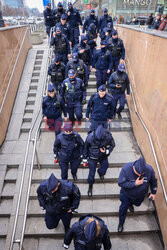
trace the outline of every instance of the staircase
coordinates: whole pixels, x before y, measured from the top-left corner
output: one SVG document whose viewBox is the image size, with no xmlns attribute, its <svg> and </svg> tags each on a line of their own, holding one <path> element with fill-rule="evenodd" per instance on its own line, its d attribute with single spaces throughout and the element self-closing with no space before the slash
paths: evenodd
<svg viewBox="0 0 167 250">
<path fill-rule="evenodd" d="M 92 213 L 102 218 L 108 226 L 110 233 L 112 245 L 112 250 L 161 250 L 162 246 L 159 237 L 160 230 L 156 220 L 154 208 L 152 204 L 149 205 L 147 198 L 140 207 L 135 207 L 134 215 L 128 212 L 124 228 L 124 232 L 120 234 L 117 232 L 118 220 L 118 212 L 120 203 L 119 198 L 120 188 L 117 183 L 122 166 L 127 162 L 134 161 L 139 158 L 141 154 L 134 136 L 127 104 L 123 112 L 123 120 L 115 119 L 112 123 L 110 128 L 116 144 L 116 146 L 109 157 L 109 166 L 103 182 L 96 173 L 92 197 L 87 197 L 88 183 L 87 185 L 88 168 L 79 167 L 77 175 L 79 179 L 75 182 L 78 186 L 82 194 L 80 205 L 78 210 L 78 214 L 74 214 L 71 225 L 82 215 L 88 213 Z M 45 59 L 44 52 L 40 52 L 36 51 L 34 55 L 34 64 L 31 78 L 27 87 L 27 96 L 21 118 L 21 122 L 18 123 L 18 127 L 19 133 L 17 138 L 10 137 L 11 131 L 9 131 L 9 135 L 3 145 L 0 152 L 0 159 L 1 163 L 0 168 L 1 173 L 0 186 L 1 197 L 0 206 L 0 249 L 4 250 L 8 250 L 10 238 L 16 206 L 22 168 L 22 160 L 25 152 L 26 140 L 37 108 L 40 103 L 38 102 L 40 93 L 40 79 L 42 71 L 41 65 Z M 63 249 L 62 246 L 64 235 L 64 229 L 61 221 L 55 230 L 48 230 L 45 225 L 44 218 L 44 211 L 41 210 L 38 203 L 36 190 L 40 183 L 49 177 L 52 172 L 59 179 L 61 175 L 60 167 L 53 164 L 53 145 L 55 137 L 54 132 L 47 131 L 46 126 L 43 122 L 40 129 L 40 136 L 37 143 L 37 149 L 41 170 L 38 169 L 37 163 L 35 163 L 33 173 L 27 219 L 23 246 L 24 250 L 58 250 Z M 86 104 L 83 107 L 83 120 L 81 126 L 75 126 L 74 128 L 82 137 L 85 141 L 90 123 L 85 121 Z M 96 79 L 94 74 L 92 73 L 89 80 L 87 91 L 87 102 L 91 95 L 96 92 Z M 29 165 L 27 165 L 27 178 L 25 184 L 22 205 L 25 198 L 27 181 L 28 177 Z M 20 219 L 23 213 L 24 205 L 20 211 Z M 32 151 L 30 147 L 29 158 L 30 163 Z M 69 169 L 69 180 L 73 180 Z M 14 249 L 19 249 L 16 242 Z M 74 249 L 73 242 L 69 249 Z M 16 235 L 19 235 L 19 224 Z M 28 67 L 32 67 L 31 63 Z"/>
</svg>

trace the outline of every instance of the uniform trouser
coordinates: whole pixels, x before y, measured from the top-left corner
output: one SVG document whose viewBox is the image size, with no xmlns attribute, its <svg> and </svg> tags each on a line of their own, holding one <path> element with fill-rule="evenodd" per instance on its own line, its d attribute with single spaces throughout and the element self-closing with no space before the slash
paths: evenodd
<svg viewBox="0 0 167 250">
<path fill-rule="evenodd" d="M 96 171 L 96 167 L 98 162 L 100 163 L 100 168 L 98 169 L 98 173 L 101 175 L 105 175 L 108 167 L 108 158 L 104 158 L 104 159 L 95 160 L 91 159 L 88 160 L 89 173 L 88 178 L 88 182 L 89 184 L 93 184 L 94 183 L 94 179 Z"/>
<path fill-rule="evenodd" d="M 46 213 L 45 216 L 45 222 L 48 229 L 52 229 L 57 227 L 59 223 L 60 219 L 61 219 L 65 228 L 66 228 L 70 227 L 70 223 L 72 218 L 72 213 L 65 212 L 63 213 L 58 215 L 54 214 L 56 215 L 51 214 L 53 215 Z"/>
<path fill-rule="evenodd" d="M 97 79 L 97 84 L 96 82 L 97 88 L 97 89 L 102 85 L 106 83 L 107 75 L 107 69 L 103 70 L 99 70 L 97 69 L 95 74 Z"/>
<path fill-rule="evenodd" d="M 72 47 L 76 46 L 75 45 L 79 44 L 79 38 L 80 32 L 79 31 L 79 27 L 75 27 L 75 28 L 70 27 L 70 41 L 72 41 Z"/>
<path fill-rule="evenodd" d="M 76 175 L 77 171 L 78 168 L 80 164 L 80 160 L 78 159 L 73 160 L 75 161 L 69 162 L 64 162 L 60 161 L 59 164 L 61 168 L 61 178 L 64 179 L 68 179 L 68 164 L 70 163 L 71 170 L 71 174 L 74 175 Z"/>
<path fill-rule="evenodd" d="M 126 99 L 125 97 L 125 93 L 121 93 L 123 94 L 114 94 L 113 97 L 113 102 L 114 114 L 116 111 L 116 109 L 118 101 L 119 100 L 120 105 L 117 111 L 117 113 L 119 113 L 120 114 L 124 108 Z"/>
<path fill-rule="evenodd" d="M 112 71 L 114 71 L 115 72 L 118 68 L 119 63 L 120 59 L 121 58 L 116 57 L 114 58 L 113 59 Z"/>
<path fill-rule="evenodd" d="M 93 119 L 91 119 L 90 131 L 96 130 L 98 126 L 102 125 L 106 130 L 108 127 L 108 122 L 106 121 L 96 121 Z"/>
<path fill-rule="evenodd" d="M 49 130 L 54 131 L 55 131 L 55 134 L 56 136 L 61 133 L 62 122 L 62 118 L 60 117 L 56 118 L 58 119 L 47 119 L 47 124 L 49 128 Z"/>
<path fill-rule="evenodd" d="M 52 26 L 48 26 L 47 24 L 46 28 L 46 32 L 48 36 L 49 37 L 50 37 L 50 33 Z"/>
<path fill-rule="evenodd" d="M 82 117 L 82 106 L 80 102 L 78 101 L 71 105 L 67 104 L 67 112 L 69 113 L 69 117 L 70 121 L 75 121 L 75 119 L 74 114 L 75 114 L 78 121 L 81 121 Z"/>
<path fill-rule="evenodd" d="M 61 83 L 64 81 L 60 82 L 52 82 L 57 92 L 60 92 Z"/>
<path fill-rule="evenodd" d="M 66 65 L 68 61 L 68 59 L 67 54 L 63 54 L 57 53 L 56 49 L 54 52 L 56 56 L 57 54 L 60 58 L 60 61 L 64 63 Z"/>
<path fill-rule="evenodd" d="M 125 221 L 127 213 L 127 211 L 130 205 L 140 206 L 144 199 L 144 197 L 136 200 L 128 198 L 121 190 L 120 194 L 120 198 L 121 204 L 119 210 L 119 223 L 123 225 Z"/>
</svg>

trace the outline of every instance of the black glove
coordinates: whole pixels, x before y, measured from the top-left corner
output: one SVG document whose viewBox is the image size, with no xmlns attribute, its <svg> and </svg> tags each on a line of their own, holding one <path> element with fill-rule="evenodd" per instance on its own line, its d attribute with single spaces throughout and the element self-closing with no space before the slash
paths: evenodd
<svg viewBox="0 0 167 250">
<path fill-rule="evenodd" d="M 82 102 L 83 105 L 86 104 L 86 99 L 83 99 Z"/>
</svg>

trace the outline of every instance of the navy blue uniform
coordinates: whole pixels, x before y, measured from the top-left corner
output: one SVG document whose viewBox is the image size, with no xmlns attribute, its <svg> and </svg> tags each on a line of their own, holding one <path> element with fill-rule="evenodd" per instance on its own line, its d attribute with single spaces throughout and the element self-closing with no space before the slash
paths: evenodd
<svg viewBox="0 0 167 250">
<path fill-rule="evenodd" d="M 90 118 L 89 117 L 91 113 L 91 125 L 90 129 L 91 131 L 96 129 L 99 125 L 101 125 L 105 128 L 109 127 L 108 126 L 107 118 L 108 119 L 112 119 L 114 113 L 113 104 L 113 100 L 112 96 L 106 93 L 104 97 L 102 98 L 101 99 L 98 92 L 90 97 L 87 107 L 86 114 L 86 118 Z"/>
<path fill-rule="evenodd" d="M 64 80 L 61 86 L 61 90 L 60 93 L 62 98 L 67 106 L 67 112 L 69 113 L 69 117 L 70 121 L 75 121 L 74 112 L 76 116 L 78 121 L 81 121 L 82 117 L 82 107 L 81 102 L 85 100 L 86 100 L 86 91 L 85 86 L 82 80 L 78 78 L 73 78 L 75 79 L 71 81 L 70 78 L 68 78 Z"/>
<path fill-rule="evenodd" d="M 113 39 L 112 37 L 107 40 L 107 47 L 109 51 L 110 49 L 112 56 L 112 70 L 115 71 L 119 68 L 118 67 L 120 59 L 125 59 L 125 50 L 123 42 L 120 38 Z"/>
<path fill-rule="evenodd" d="M 88 32 L 87 30 L 86 36 L 88 40 L 87 44 L 89 45 L 91 50 L 92 62 L 93 62 L 94 57 L 96 50 L 95 48 L 97 47 L 97 43 L 96 42 L 97 37 L 96 26 L 95 28 L 94 24 L 90 24 L 89 28 L 88 26 Z"/>
<path fill-rule="evenodd" d="M 67 117 L 67 114 L 64 102 L 61 99 L 60 101 L 60 97 L 55 94 L 54 98 L 49 97 L 51 96 L 46 96 L 43 98 L 42 107 L 43 116 L 45 117 L 46 115 L 47 119 L 47 124 L 51 130 L 55 131 L 56 136 L 57 135 L 61 132 L 62 120 L 62 110 L 63 112 L 65 117 Z"/>
<path fill-rule="evenodd" d="M 81 79 L 84 83 L 86 87 L 88 83 L 88 81 L 89 73 L 87 68 L 83 61 L 84 60 L 79 59 L 78 61 L 75 61 L 72 59 L 67 63 L 65 71 L 66 72 L 65 75 L 66 79 L 68 76 L 68 72 L 71 68 L 72 69 L 75 71 L 76 75 L 76 77 Z"/>
<path fill-rule="evenodd" d="M 48 75 L 52 76 L 51 77 L 51 81 L 53 84 L 56 90 L 56 91 L 60 91 L 60 88 L 61 84 L 65 78 L 65 65 L 62 63 L 60 63 L 57 65 L 54 63 L 50 65 L 48 69 Z"/>
<path fill-rule="evenodd" d="M 83 60 L 86 65 L 89 71 L 89 66 L 92 65 L 92 58 L 90 46 L 86 43 L 83 42 L 82 35 L 81 37 L 81 41 L 79 45 L 78 43 L 77 47 L 76 45 L 73 51 L 73 53 L 76 53 L 77 52 L 79 56 L 79 58 Z M 81 54 L 81 50 L 84 50 L 83 54 L 82 52 Z"/>
<path fill-rule="evenodd" d="M 54 11 L 48 8 L 46 8 L 43 13 L 45 22 L 46 29 L 46 33 L 47 33 L 49 37 L 50 35 L 50 31 L 53 26 L 54 28 L 55 22 L 55 17 L 53 12 Z"/>
<path fill-rule="evenodd" d="M 70 41 L 70 29 L 68 23 L 65 23 L 64 25 L 60 22 L 58 23 L 57 23 L 55 27 L 54 32 L 56 32 L 56 28 L 59 27 L 61 28 L 61 33 L 65 35 L 68 40 Z"/>
<path fill-rule="evenodd" d="M 66 11 L 62 8 L 60 9 L 58 8 L 54 10 L 53 13 L 55 17 L 55 25 L 60 22 L 61 18 L 62 15 L 66 13 Z"/>
<path fill-rule="evenodd" d="M 94 54 L 93 67 L 94 69 L 96 66 L 96 75 L 95 73 L 97 80 L 97 88 L 98 90 L 99 86 L 104 84 L 105 85 L 107 78 L 107 71 L 110 70 L 111 72 L 112 68 L 112 56 L 110 51 L 105 48 L 103 48 L 101 49 L 96 51 L 95 56 Z"/>
<path fill-rule="evenodd" d="M 107 23 L 111 23 L 112 24 L 112 28 L 113 28 L 113 24 L 112 17 L 107 14 L 108 15 L 104 15 L 100 17 L 98 25 L 98 33 L 101 33 L 106 26 L 107 28 Z"/>
<path fill-rule="evenodd" d="M 61 178 L 64 179 L 68 179 L 68 165 L 70 162 L 72 176 L 73 175 L 76 175 L 78 167 L 79 167 L 81 159 L 79 158 L 83 155 L 83 151 L 84 143 L 81 137 L 78 133 L 74 132 L 70 134 L 65 134 L 67 133 L 63 132 L 62 133 L 58 135 L 54 143 L 54 157 L 57 158 L 58 158 L 60 167 L 61 167 Z"/>
<path fill-rule="evenodd" d="M 79 29 L 79 25 L 82 25 L 82 22 L 81 17 L 79 12 L 75 7 L 74 9 L 73 7 L 66 12 L 70 14 L 69 16 L 68 14 L 67 22 L 69 23 L 70 29 L 70 41 L 72 41 L 72 45 L 73 47 L 79 43 L 79 36 L 80 34 Z"/>
<path fill-rule="evenodd" d="M 146 163 L 144 164 L 143 168 L 144 176 L 143 174 L 144 180 L 143 184 L 136 186 L 135 182 L 138 177 L 135 173 L 133 169 L 134 164 L 135 166 L 135 170 L 139 173 L 141 174 L 136 166 L 137 162 L 141 161 L 141 157 L 138 161 L 134 162 L 130 162 L 124 165 L 121 170 L 118 181 L 118 185 L 121 187 L 120 196 L 121 204 L 119 210 L 119 223 L 123 225 L 127 214 L 127 211 L 130 205 L 133 205 L 140 206 L 143 201 L 145 197 L 145 196 L 148 192 L 149 186 L 152 194 L 156 194 L 157 188 L 157 180 L 155 177 L 155 173 L 151 166 Z"/>
<path fill-rule="evenodd" d="M 113 32 L 112 28 L 110 31 L 107 27 L 105 27 L 102 32 L 100 36 L 101 38 L 101 40 L 107 40 L 112 37 L 112 30 Z M 105 34 L 108 33 L 108 35 Z"/>
<path fill-rule="evenodd" d="M 38 198 L 40 206 L 41 207 L 46 210 L 45 215 L 45 222 L 48 229 L 52 229 L 57 227 L 60 220 L 61 219 L 66 230 L 69 228 L 72 217 L 72 212 L 68 213 L 67 211 L 71 209 L 73 211 L 78 208 L 80 201 L 80 192 L 77 186 L 71 182 L 67 180 L 58 180 L 52 173 L 48 180 L 42 182 L 38 188 L 37 190 Z M 58 181 L 60 185 L 57 191 L 52 194 L 52 192 L 57 186 Z"/>
<path fill-rule="evenodd" d="M 96 28 L 98 27 L 98 19 L 95 15 L 91 15 L 91 13 L 86 19 L 83 26 L 83 30 L 82 33 L 85 33 L 85 31 L 88 31 L 88 26 L 89 28 L 90 24 L 93 24 L 91 23 L 95 24 Z"/>
<path fill-rule="evenodd" d="M 98 170 L 98 172 L 100 176 L 104 176 L 106 173 L 108 166 L 108 157 L 114 148 L 115 147 L 115 143 L 111 133 L 106 129 L 103 130 L 105 130 L 103 138 L 99 140 L 96 135 L 96 131 L 93 131 L 90 133 L 88 135 L 85 142 L 83 154 L 83 159 L 87 159 L 88 157 L 88 163 L 89 171 L 88 182 L 89 184 L 93 184 L 94 182 L 94 178 L 96 170 L 97 165 L 98 161 L 100 163 L 100 167 Z M 99 149 L 104 147 L 106 149 L 105 153 L 102 153 Z"/>
<path fill-rule="evenodd" d="M 108 81 L 108 84 L 109 90 L 113 97 L 113 101 L 114 113 L 116 113 L 116 107 L 119 99 L 120 105 L 118 109 L 117 112 L 119 115 L 124 108 L 125 102 L 126 100 L 125 95 L 125 91 L 127 88 L 127 93 L 129 96 L 130 92 L 129 79 L 127 74 L 124 72 L 120 72 L 118 69 L 116 72 L 112 73 Z M 117 88 L 116 85 L 117 84 L 118 84 L 122 86 L 121 88 Z"/>
<path fill-rule="evenodd" d="M 65 236 L 64 243 L 66 245 L 70 245 L 70 244 L 73 238 L 74 240 L 74 244 L 75 250 L 94 250 L 101 249 L 102 244 L 104 248 L 104 250 L 111 250 L 111 245 L 109 232 L 107 227 L 102 219 L 96 216 L 89 214 L 88 214 L 81 217 L 80 217 L 79 221 L 73 224 L 71 228 L 67 233 Z M 86 238 L 84 230 L 85 230 L 85 227 L 89 221 L 89 220 L 93 220 L 92 219 L 98 222 L 98 223 L 100 230 L 98 233 L 98 236 L 94 239 L 90 241 Z"/>
<path fill-rule="evenodd" d="M 61 34 L 55 34 L 55 38 L 54 36 L 52 37 L 50 45 L 55 47 L 54 48 L 55 55 L 59 55 L 61 61 L 65 64 L 66 64 L 68 60 L 67 55 L 71 53 L 69 41 L 67 39 L 65 35 Z"/>
</svg>

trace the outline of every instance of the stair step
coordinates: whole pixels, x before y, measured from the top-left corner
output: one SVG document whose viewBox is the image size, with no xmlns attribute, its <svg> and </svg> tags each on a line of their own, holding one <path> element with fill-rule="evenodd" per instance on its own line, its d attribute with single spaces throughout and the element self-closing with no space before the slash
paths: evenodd
<svg viewBox="0 0 167 250">
<path fill-rule="evenodd" d="M 25 113 L 33 113 L 34 109 L 34 105 L 26 105 L 25 109 Z"/>
<path fill-rule="evenodd" d="M 32 120 L 32 116 L 33 117 L 32 113 L 25 113 L 24 117 L 23 118 L 23 122 L 30 122 L 31 124 Z"/>
<path fill-rule="evenodd" d="M 31 105 L 35 104 L 35 99 L 36 101 L 35 97 L 28 97 L 26 103 L 26 105 Z"/>
<path fill-rule="evenodd" d="M 126 221 L 124 228 L 124 232 L 122 234 L 140 233 L 151 232 L 155 232 L 159 230 L 157 224 L 153 215 L 152 214 L 140 215 L 135 215 L 135 214 L 132 216 L 127 216 Z M 41 236 L 45 237 L 49 237 L 53 235 L 56 237 L 63 237 L 64 235 L 64 229 L 62 223 L 59 223 L 58 227 L 56 229 L 52 230 L 47 229 L 45 225 L 44 218 L 36 217 L 29 217 L 28 219 L 27 217 L 27 222 L 26 226 L 25 235 L 30 237 L 41 237 Z M 107 216 L 105 217 L 101 217 L 107 225 L 110 233 L 112 235 L 118 235 L 117 231 L 118 221 L 118 216 Z M 78 220 L 75 218 L 73 218 L 71 224 L 75 223 Z"/>
<path fill-rule="evenodd" d="M 23 122 L 21 128 L 21 132 L 29 132 L 31 127 L 31 122 Z"/>
</svg>

